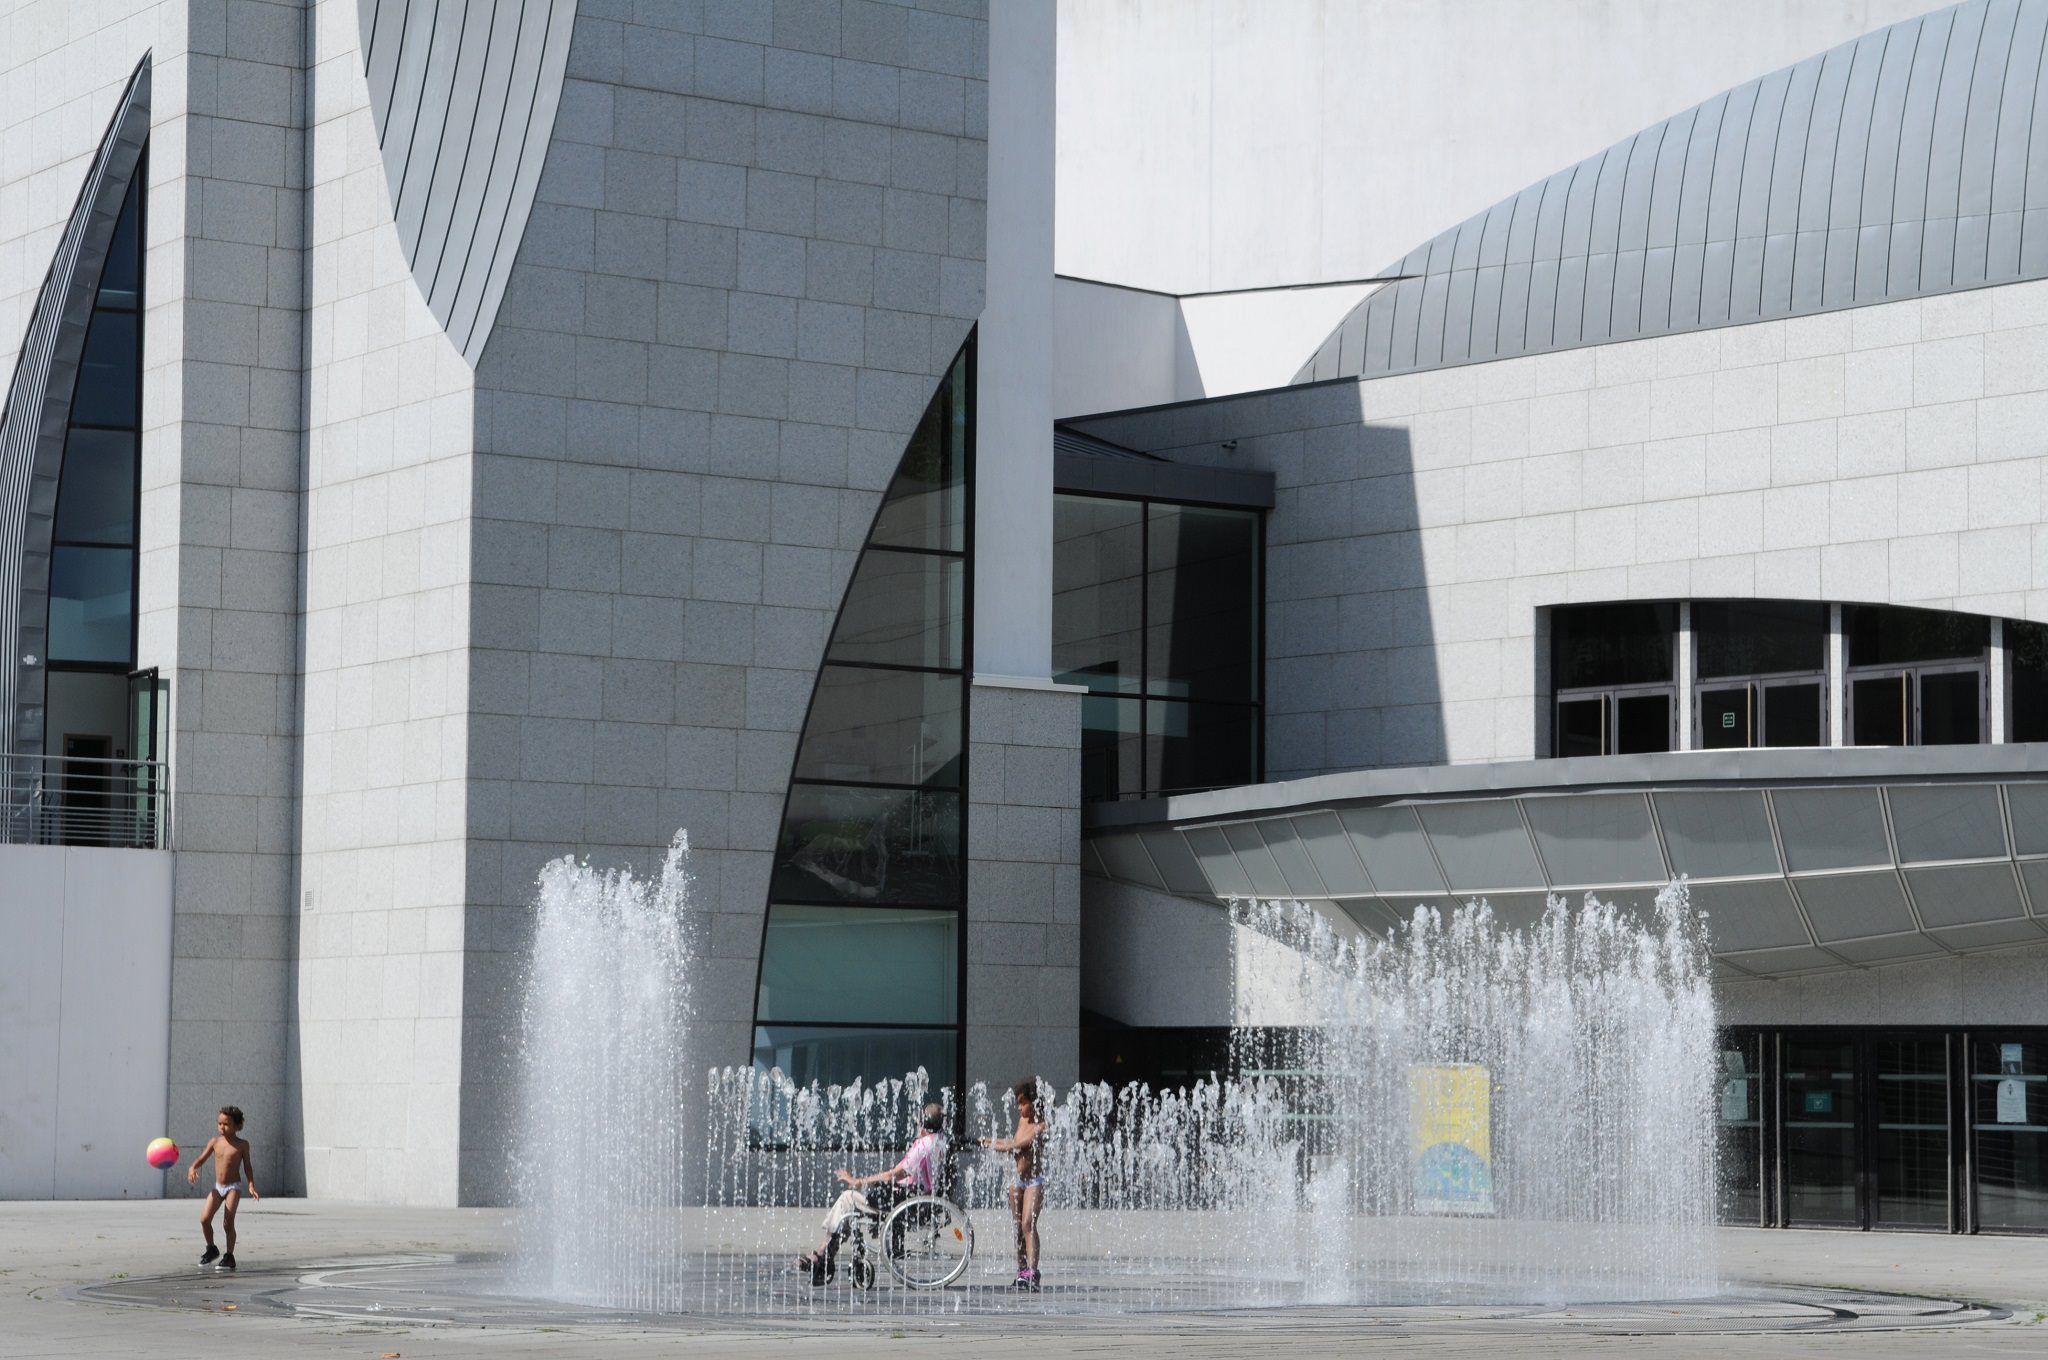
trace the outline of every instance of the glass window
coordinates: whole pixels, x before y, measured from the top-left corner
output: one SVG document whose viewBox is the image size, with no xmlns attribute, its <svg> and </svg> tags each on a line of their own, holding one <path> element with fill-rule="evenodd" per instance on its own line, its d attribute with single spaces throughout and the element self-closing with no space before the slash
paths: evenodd
<svg viewBox="0 0 2048 1360">
<path fill-rule="evenodd" d="M 888 908 L 775 905 L 770 906 L 764 939 L 756 1017 L 761 1022 L 891 1023 L 952 1025 L 957 1019 L 958 917 L 954 911 L 917 911 Z"/>
<path fill-rule="evenodd" d="M 97 306 L 135 311 L 139 304 L 140 282 L 140 241 L 139 218 L 142 174 L 139 168 L 125 198 L 99 283 Z"/>
<path fill-rule="evenodd" d="M 844 1085 L 857 1078 L 870 1081 L 886 1075 L 899 1075 L 922 1068 L 938 1083 L 949 1084 L 957 1071 L 958 1039 L 955 1029 L 858 1028 L 780 1025 L 757 1025 L 754 1034 L 754 1064 L 760 1071 L 778 1067 L 800 1087 L 817 1081 L 821 1086 Z"/>
<path fill-rule="evenodd" d="M 74 424 L 131 428 L 137 427 L 138 373 L 138 317 L 132 312 L 96 311 L 91 322 L 78 375 L 71 418 Z"/>
<path fill-rule="evenodd" d="M 1621 754 L 1664 752 L 1672 749 L 1672 696 L 1664 691 L 1638 694 L 1619 694 L 1615 700 L 1615 750 Z"/>
<path fill-rule="evenodd" d="M 1828 631 L 1827 607 L 1821 604 L 1761 601 L 1703 601 L 1690 606 L 1697 674 L 1702 678 L 1759 675 L 1824 669 Z"/>
<path fill-rule="evenodd" d="M 1557 705 L 1558 733 L 1555 753 L 1561 757 L 1602 755 L 1607 751 L 1607 697 L 1603 696 L 1560 699 Z"/>
<path fill-rule="evenodd" d="M 2048 741 L 2048 624 L 2007 620 L 2004 626 L 2004 640 L 2010 663 L 2010 721 L 2008 739 L 2015 742 Z"/>
<path fill-rule="evenodd" d="M 779 901 L 945 905 L 960 900 L 961 807 L 958 793 L 871 789 L 795 783 L 790 790 L 772 876 L 771 894 Z"/>
<path fill-rule="evenodd" d="M 1724 1223 L 1756 1225 L 1762 1221 L 1762 1135 L 1760 1035 L 1724 1036 L 1720 1051 L 1721 1062 L 1718 1129 L 1720 1149 L 1719 1212 Z"/>
<path fill-rule="evenodd" d="M 1785 1193 L 1790 1223 L 1860 1227 L 1857 1187 L 1859 1121 L 1853 1040 L 1791 1035 L 1785 1038 L 1783 1087 L 1785 1154 Z"/>
<path fill-rule="evenodd" d="M 928 787 L 958 787 L 960 781 L 962 677 L 952 674 L 827 665 L 821 669 L 798 752 L 795 773 L 799 779 L 839 782 L 906 784 Z"/>
<path fill-rule="evenodd" d="M 1994 1230 L 2048 1230 L 2048 1044 L 2037 1034 L 1993 1033 L 1975 1039 L 1972 1044 L 1969 1117 L 1976 1144 L 1975 1171 L 1978 1226 Z"/>
<path fill-rule="evenodd" d="M 1551 611 L 1553 676 L 1555 689 L 1670 682 L 1672 678 L 1673 646 L 1676 628 L 1676 606 L 1668 603 L 1621 604 L 1557 607 Z"/>
<path fill-rule="evenodd" d="M 1144 503 L 1064 495 L 1054 497 L 1054 616 L 1053 667 L 1060 682 L 1086 685 L 1098 691 L 1138 693 L 1143 685 L 1142 626 L 1144 563 Z"/>
<path fill-rule="evenodd" d="M 1873 1045 L 1876 1083 L 1876 1221 L 1879 1226 L 1946 1227 L 1949 1219 L 1948 1080 L 1946 1041 L 1936 1036 L 1876 1040 Z"/>
<path fill-rule="evenodd" d="M 1755 745 L 1755 687 L 1750 684 L 1725 688 L 1702 688 L 1699 695 L 1700 725 L 1697 742 L 1699 749 L 1721 749 L 1744 748 Z"/>
<path fill-rule="evenodd" d="M 1140 722 L 1141 701 L 1090 694 L 1082 699 L 1082 796 L 1085 801 L 1105 801 L 1143 792 L 1146 788 Z"/>
<path fill-rule="evenodd" d="M 1150 701 L 1146 705 L 1147 790 L 1171 791 L 1221 787 L 1245 781 L 1248 772 L 1257 769 L 1258 711 L 1250 706 Z"/>
<path fill-rule="evenodd" d="M 1911 709 L 1911 677 L 1903 673 L 1869 677 L 1851 677 L 1849 685 L 1850 707 L 1850 744 L 1861 746 L 1898 746 L 1907 744 Z"/>
<path fill-rule="evenodd" d="M 963 551 L 965 547 L 967 367 L 963 350 L 916 427 L 870 533 L 869 545 Z"/>
<path fill-rule="evenodd" d="M 964 588 L 965 565 L 962 559 L 871 548 L 863 554 L 836 623 L 828 655 L 833 660 L 959 670 L 963 663 Z"/>
<path fill-rule="evenodd" d="M 1974 744 L 1982 741 L 1982 672 L 1977 667 L 1963 670 L 1925 671 L 1918 676 L 1918 738 L 1921 745 Z"/>
<path fill-rule="evenodd" d="M 131 659 L 133 554 L 128 548 L 62 547 L 53 548 L 50 581 L 48 654 L 51 661 L 124 663 Z"/>
<path fill-rule="evenodd" d="M 1763 717 L 1762 745 L 1769 747 L 1813 747 L 1825 744 L 1823 713 L 1825 702 L 1825 687 L 1820 681 L 1765 684 L 1761 689 Z"/>
<path fill-rule="evenodd" d="M 136 436 L 130 432 L 73 428 L 68 432 L 56 516 L 54 538 L 56 542 L 132 545 L 136 526 Z"/>
<path fill-rule="evenodd" d="M 1893 665 L 1980 657 L 1989 643 L 1988 618 L 1938 611 L 1866 605 L 1843 606 L 1843 624 L 1850 666 Z"/>
<path fill-rule="evenodd" d="M 1209 700 L 1246 702 L 1258 699 L 1258 518 L 1255 512 L 1152 503 L 1147 508 L 1146 692 Z"/>
</svg>

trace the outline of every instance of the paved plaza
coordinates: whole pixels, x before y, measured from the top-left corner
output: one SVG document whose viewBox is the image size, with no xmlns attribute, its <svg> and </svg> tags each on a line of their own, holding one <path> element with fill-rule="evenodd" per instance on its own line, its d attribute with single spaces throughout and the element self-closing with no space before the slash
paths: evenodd
<svg viewBox="0 0 2048 1360">
<path fill-rule="evenodd" d="M 1044 1353 L 1233 1356 L 1257 1350 L 1283 1355 L 1537 1355 L 1617 1352 L 1696 1356 L 1853 1354 L 1887 1356 L 2039 1355 L 2048 1348 L 2048 1240 L 1726 1230 L 1722 1246 L 1728 1296 L 1708 1303 L 1567 1308 L 1520 1307 L 1302 1308 L 1200 1312 L 1090 1313 L 1083 1284 L 1058 1307 L 1012 1312 L 970 1305 L 904 1314 L 878 1307 L 865 1316 L 800 1307 L 739 1318 L 639 1318 L 572 1309 L 549 1310 L 434 1292 L 506 1249 L 510 1221 L 502 1211 L 403 1209 L 273 1199 L 244 1209 L 238 1276 L 193 1271 L 196 1206 L 182 1202 L 11 1204 L 0 1220 L 0 1357 L 71 1357 L 472 1356 L 569 1357 L 615 1352 L 744 1357 L 792 1348 L 815 1355 L 959 1352 L 990 1358 Z M 1059 1271 L 1057 1222 L 1048 1234 L 1048 1268 Z"/>
</svg>

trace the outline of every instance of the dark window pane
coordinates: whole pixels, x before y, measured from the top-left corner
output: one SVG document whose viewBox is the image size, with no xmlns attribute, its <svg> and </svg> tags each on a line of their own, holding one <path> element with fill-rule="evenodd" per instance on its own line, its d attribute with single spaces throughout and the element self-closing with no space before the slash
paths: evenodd
<svg viewBox="0 0 2048 1360">
<path fill-rule="evenodd" d="M 757 1070 L 780 1069 L 800 1087 L 815 1082 L 822 1086 L 847 1085 L 857 1077 L 868 1083 L 924 1068 L 935 1085 L 951 1085 L 956 1079 L 957 1030 L 846 1029 L 781 1025 L 757 1026 L 754 1033 L 754 1063 Z"/>
<path fill-rule="evenodd" d="M 1147 790 L 1170 792 L 1257 782 L 1257 709 L 1245 706 L 1149 701 L 1146 707 Z"/>
<path fill-rule="evenodd" d="M 129 549 L 58 547 L 52 553 L 50 585 L 48 654 L 51 661 L 100 662 L 127 662 L 131 660 L 133 555 Z"/>
<path fill-rule="evenodd" d="M 1700 694 L 1700 729 L 1697 743 L 1700 749 L 1744 748 L 1753 745 L 1752 722 L 1753 688 L 1747 685 L 1733 688 L 1702 690 Z"/>
<path fill-rule="evenodd" d="M 1621 754 L 1645 753 L 1670 751 L 1672 743 L 1672 696 L 1663 693 L 1620 695 L 1615 697 L 1615 752 Z"/>
<path fill-rule="evenodd" d="M 1111 800 L 1144 791 L 1142 751 L 1139 732 L 1140 700 L 1088 695 L 1082 700 L 1082 796 L 1085 801 Z"/>
<path fill-rule="evenodd" d="M 1084 684 L 1095 690 L 1137 693 L 1142 685 L 1141 645 L 1143 570 L 1143 504 L 1138 502 L 1056 495 L 1054 510 L 1053 669 L 1060 682 Z"/>
<path fill-rule="evenodd" d="M 1691 605 L 1697 673 L 1701 678 L 1753 675 L 1824 669 L 1828 628 L 1826 605 L 1804 603 L 1708 601 Z"/>
<path fill-rule="evenodd" d="M 1810 747 L 1824 744 L 1822 714 L 1823 686 L 1819 681 L 1809 684 L 1787 684 L 1762 687 L 1764 745 L 1771 747 Z"/>
<path fill-rule="evenodd" d="M 98 306 L 134 310 L 138 305 L 140 281 L 139 214 L 142 175 L 138 173 L 132 181 L 123 205 L 99 283 Z"/>
<path fill-rule="evenodd" d="M 775 905 L 770 906 L 764 939 L 756 1017 L 758 1022 L 787 1021 L 847 1023 L 952 1024 L 957 1021 L 958 914 L 952 911 L 915 911 L 887 908 Z"/>
<path fill-rule="evenodd" d="M 1920 704 L 1919 725 L 1919 745 L 1974 744 L 1983 740 L 1981 725 L 1981 673 L 1975 670 L 1922 674 L 1918 678 Z"/>
<path fill-rule="evenodd" d="M 961 804 L 957 793 L 866 789 L 798 784 L 791 787 L 772 876 L 771 895 L 780 901 L 936 905 L 953 904 L 960 899 Z"/>
<path fill-rule="evenodd" d="M 132 313 L 98 311 L 93 314 L 78 376 L 71 419 L 74 424 L 136 428 L 139 363 L 137 344 L 137 316 Z"/>
<path fill-rule="evenodd" d="M 1981 655 L 1988 643 L 1988 619 L 1981 616 L 1872 605 L 1850 605 L 1843 608 L 1843 624 L 1850 666 L 1893 665 L 1952 659 L 1970 659 Z"/>
<path fill-rule="evenodd" d="M 1761 1180 L 1762 1145 L 1760 1040 L 1756 1035 L 1722 1039 L 1719 1108 L 1719 1162 L 1720 1218 L 1726 1223 L 1754 1225 L 1760 1223 L 1762 1207 Z"/>
<path fill-rule="evenodd" d="M 1783 1105 L 1785 1148 L 1785 1194 L 1791 1223 L 1860 1226 L 1856 1189 L 1858 1116 L 1853 1042 L 1788 1036 L 1784 1048 Z"/>
<path fill-rule="evenodd" d="M 885 496 L 869 538 L 872 545 L 953 550 L 965 549 L 966 429 L 968 406 L 966 390 L 966 353 L 963 349 L 914 431 L 898 470 Z"/>
<path fill-rule="evenodd" d="M 1989 1230 L 2048 1230 L 2048 1042 L 2005 1032 L 1974 1040 L 1971 1065 L 1969 1117 L 1977 1148 L 1975 1163 L 1978 1225 Z"/>
<path fill-rule="evenodd" d="M 59 542 L 81 542 L 128 546 L 133 544 L 136 522 L 136 436 L 131 432 L 75 429 L 68 431 L 57 508 L 54 538 Z"/>
<path fill-rule="evenodd" d="M 2010 690 L 2011 718 L 2009 740 L 2017 742 L 2048 741 L 2048 625 L 2018 621 L 2006 621 L 2004 639 L 2010 661 Z"/>
<path fill-rule="evenodd" d="M 1672 656 L 1676 622 L 1676 606 L 1666 603 L 1558 607 L 1551 611 L 1554 689 L 1666 682 L 1672 679 Z"/>
<path fill-rule="evenodd" d="M 1949 1216 L 1948 1087 L 1946 1041 L 1937 1037 L 1875 1041 L 1877 1139 L 1875 1148 L 1877 1181 L 1876 1219 L 1879 1225 L 1947 1226 Z"/>
<path fill-rule="evenodd" d="M 1557 705 L 1558 732 L 1556 754 L 1561 757 L 1602 755 L 1606 753 L 1606 697 L 1598 697 L 1560 700 Z"/>
<path fill-rule="evenodd" d="M 821 670 L 796 760 L 795 777 L 838 782 L 914 784 L 929 787 L 958 787 L 960 780 L 962 678 L 956 674 L 912 672 L 827 665 Z"/>
<path fill-rule="evenodd" d="M 1852 729 L 1849 744 L 1864 746 L 1897 746 L 1907 744 L 1907 717 L 1909 708 L 1910 678 L 1902 675 L 1865 678 L 1852 678 L 1849 685 Z"/>
<path fill-rule="evenodd" d="M 958 669 L 962 664 L 965 562 L 959 559 L 870 548 L 862 555 L 835 628 L 828 655 L 834 660 Z"/>
<path fill-rule="evenodd" d="M 1258 518 L 1255 512 L 1154 504 L 1147 507 L 1147 692 L 1218 701 L 1257 700 L 1259 579 L 1258 572 Z"/>
</svg>

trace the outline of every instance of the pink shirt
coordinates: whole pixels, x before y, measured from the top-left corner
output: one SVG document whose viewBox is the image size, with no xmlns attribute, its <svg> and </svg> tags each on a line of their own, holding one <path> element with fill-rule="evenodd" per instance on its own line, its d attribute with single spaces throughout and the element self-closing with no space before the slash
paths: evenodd
<svg viewBox="0 0 2048 1360">
<path fill-rule="evenodd" d="M 936 1191 L 940 1170 L 948 1149 L 947 1140 L 938 1132 L 925 1132 L 915 1140 L 895 1169 L 898 1181 L 922 1193 L 930 1194 Z"/>
</svg>

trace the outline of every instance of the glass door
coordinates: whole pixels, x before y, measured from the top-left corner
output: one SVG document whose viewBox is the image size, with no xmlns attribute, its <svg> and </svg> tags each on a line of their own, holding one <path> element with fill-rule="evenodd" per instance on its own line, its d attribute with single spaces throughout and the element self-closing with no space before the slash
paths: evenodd
<svg viewBox="0 0 2048 1360">
<path fill-rule="evenodd" d="M 1726 1035 L 1722 1038 L 1718 1125 L 1720 1174 L 1719 1211 L 1721 1222 L 1759 1226 L 1763 1221 L 1762 1167 L 1763 1137 L 1761 1035 Z"/>
<path fill-rule="evenodd" d="M 1782 1090 L 1785 1218 L 1791 1226 L 1828 1226 L 1857 1228 L 1863 1226 L 1859 1193 L 1859 1137 L 1861 1120 L 1858 1096 L 1856 1045 L 1853 1039 L 1792 1033 L 1784 1036 Z"/>
<path fill-rule="evenodd" d="M 157 844 L 156 811 L 159 792 L 156 786 L 162 711 L 158 669 L 148 668 L 127 675 L 128 743 L 128 794 L 127 842 L 137 848 L 152 848 Z"/>
<path fill-rule="evenodd" d="M 1976 1227 L 1990 1231 L 2048 1231 L 2048 1039 L 2042 1035 L 1987 1032 L 1971 1038 L 1969 1117 L 1975 1152 Z"/>
<path fill-rule="evenodd" d="M 1878 1038 L 1872 1044 L 1876 1110 L 1875 1141 L 1873 1149 L 1875 1194 L 1873 1226 L 1946 1229 L 1950 1221 L 1950 1184 L 1947 1044 L 1944 1035 L 1918 1037 Z"/>
</svg>

